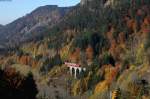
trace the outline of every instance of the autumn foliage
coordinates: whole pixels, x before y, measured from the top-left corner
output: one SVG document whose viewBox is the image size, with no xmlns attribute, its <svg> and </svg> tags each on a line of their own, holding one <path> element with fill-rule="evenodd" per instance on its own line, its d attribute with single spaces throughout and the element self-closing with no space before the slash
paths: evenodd
<svg viewBox="0 0 150 99">
<path fill-rule="evenodd" d="M 24 55 L 19 58 L 19 62 L 24 65 L 28 65 L 29 64 L 31 59 L 30 56 L 26 55 Z"/>
<path fill-rule="evenodd" d="M 70 56 L 69 60 L 76 63 L 79 62 L 80 58 L 80 48 L 76 48 L 75 51 L 70 54 Z"/>
</svg>

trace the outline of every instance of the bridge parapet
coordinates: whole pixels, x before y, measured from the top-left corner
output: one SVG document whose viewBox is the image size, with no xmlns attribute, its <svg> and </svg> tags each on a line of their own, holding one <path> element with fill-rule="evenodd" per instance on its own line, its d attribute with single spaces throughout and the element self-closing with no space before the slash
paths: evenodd
<svg viewBox="0 0 150 99">
<path fill-rule="evenodd" d="M 66 64 L 68 68 L 69 66 L 70 74 L 73 75 L 74 74 L 74 77 L 77 78 L 77 73 L 81 74 L 82 70 L 85 71 L 86 71 L 86 68 L 81 67 L 81 65 L 75 63 L 71 63 L 65 62 L 65 66 Z M 74 73 L 73 72 L 74 70 Z"/>
</svg>

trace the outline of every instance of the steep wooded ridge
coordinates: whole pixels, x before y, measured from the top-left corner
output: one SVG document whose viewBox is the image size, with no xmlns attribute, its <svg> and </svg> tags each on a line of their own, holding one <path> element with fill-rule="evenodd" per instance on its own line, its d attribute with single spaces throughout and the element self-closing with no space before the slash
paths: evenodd
<svg viewBox="0 0 150 99">
<path fill-rule="evenodd" d="M 56 5 L 49 5 L 45 6 L 42 6 L 36 9 L 32 12 L 18 19 L 7 25 L 0 28 L 0 33 L 1 37 L 0 38 L 1 43 L 8 44 L 6 45 L 12 46 L 16 44 L 18 45 L 20 42 L 24 42 L 29 40 L 33 40 L 31 39 L 36 38 L 34 39 L 38 38 L 40 36 L 44 35 L 43 32 L 48 28 L 50 28 L 55 24 L 61 20 L 61 18 L 73 7 L 59 7 Z"/>
<path fill-rule="evenodd" d="M 111 94 L 112 99 L 118 98 L 119 99 L 150 99 L 150 55 L 150 0 L 81 0 L 81 3 L 72 8 L 69 12 L 64 15 L 59 21 L 51 27 L 44 29 L 43 35 L 39 35 L 40 39 L 27 42 L 15 50 L 9 55 L 1 58 L 0 63 L 3 67 L 11 66 L 20 71 L 24 73 L 25 69 L 23 68 L 30 68 L 33 72 L 36 79 L 37 84 L 39 93 L 37 94 L 38 99 L 44 99 L 45 97 L 52 98 L 53 93 L 51 89 L 57 89 L 57 93 L 57 97 L 54 96 L 54 99 L 59 97 L 66 99 L 73 99 L 69 97 L 72 97 L 78 99 L 82 96 L 83 99 L 109 99 Z M 64 63 L 67 61 L 68 62 L 80 64 L 82 68 L 83 66 L 87 70 L 81 74 L 77 73 L 77 78 L 75 79 L 73 75 L 70 75 L 69 71 Z M 63 93 L 62 89 L 66 89 L 68 93 Z M 33 39 L 37 39 L 36 35 Z M 54 83 L 53 87 L 50 85 Z M 60 96 L 58 94 L 60 92 Z"/>
</svg>

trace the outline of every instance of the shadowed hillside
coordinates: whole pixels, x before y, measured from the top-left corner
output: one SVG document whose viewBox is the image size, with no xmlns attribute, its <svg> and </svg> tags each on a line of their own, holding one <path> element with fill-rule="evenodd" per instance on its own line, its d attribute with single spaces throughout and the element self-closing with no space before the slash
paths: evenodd
<svg viewBox="0 0 150 99">
<path fill-rule="evenodd" d="M 32 12 L 16 20 L 0 29 L 1 39 L 0 37 L 1 42 L 2 42 L 6 45 L 11 47 L 18 46 L 21 42 L 25 42 L 30 41 L 37 38 L 37 39 L 44 35 L 44 31 L 45 31 L 49 28 L 53 27 L 53 25 L 54 25 L 61 20 L 61 18 L 73 7 L 59 7 L 55 5 L 45 5 L 47 6 L 43 6 L 36 9 Z"/>
<path fill-rule="evenodd" d="M 32 74 L 30 74 L 26 77 L 24 77 L 18 73 L 13 69 L 12 68 L 8 68 L 8 69 L 3 70 L 5 71 L 0 70 L 0 97 L 4 99 L 11 99 L 9 98 L 17 99 L 21 99 L 19 98 L 26 99 L 36 99 L 37 89 L 34 81 L 33 78 Z"/>
</svg>

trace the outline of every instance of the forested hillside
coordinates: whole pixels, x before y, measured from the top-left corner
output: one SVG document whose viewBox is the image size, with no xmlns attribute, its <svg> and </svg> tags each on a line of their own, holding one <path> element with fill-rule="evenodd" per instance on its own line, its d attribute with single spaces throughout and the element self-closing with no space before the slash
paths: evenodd
<svg viewBox="0 0 150 99">
<path fill-rule="evenodd" d="M 0 40 L 2 44 L 6 46 L 6 48 L 11 47 L 9 48 L 13 48 L 21 45 L 22 43 L 26 42 L 30 41 L 29 42 L 41 39 L 45 34 L 45 32 L 47 29 L 52 27 L 62 19 L 62 17 L 64 17 L 66 13 L 67 13 L 74 7 L 59 7 L 56 5 L 45 5 L 47 6 L 43 6 L 39 7 L 30 13 L 8 24 L 2 27 L 0 25 L 0 36 L 1 34 Z"/>
<path fill-rule="evenodd" d="M 110 97 L 113 99 L 150 99 L 150 0 L 82 0 L 81 3 L 72 8 L 60 21 L 51 28 L 46 29 L 44 32 L 45 35 L 39 40 L 28 42 L 10 52 L 10 54 L 4 57 L 1 57 L 0 63 L 2 68 L 12 67 L 19 71 L 23 72 L 27 72 L 27 67 L 32 72 L 36 82 L 38 90 L 37 98 L 40 99 L 96 99 L 109 99 Z M 68 62 L 79 64 L 87 70 L 84 73 L 79 75 L 75 79 L 69 72 L 66 65 L 63 63 Z M 53 95 L 53 91 L 50 89 L 57 89 L 57 91 L 54 91 L 54 98 Z"/>
</svg>

